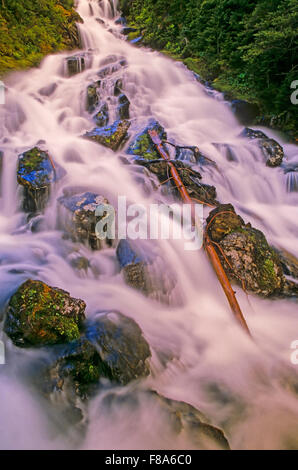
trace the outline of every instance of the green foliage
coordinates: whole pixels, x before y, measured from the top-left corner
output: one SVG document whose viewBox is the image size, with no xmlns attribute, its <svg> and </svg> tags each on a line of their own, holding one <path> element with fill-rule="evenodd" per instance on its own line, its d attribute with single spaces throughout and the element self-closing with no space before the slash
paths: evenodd
<svg viewBox="0 0 298 470">
<path fill-rule="evenodd" d="M 77 47 L 79 42 L 75 22 L 80 20 L 80 18 L 73 8 L 74 0 L 0 0 L 0 34 L 1 38 L 0 49 L 0 75 L 9 70 L 25 68 L 33 65 L 37 65 L 46 54 L 68 48 Z"/>
<path fill-rule="evenodd" d="M 139 28 L 143 28 L 144 39 L 145 43 L 182 59 L 188 66 L 208 80 L 215 80 L 215 86 L 235 97 L 247 99 L 259 103 L 263 113 L 279 115 L 286 113 L 290 115 L 290 120 L 293 127 L 297 126 L 298 109 L 290 103 L 291 90 L 290 85 L 293 80 L 298 79 L 297 51 L 298 27 L 298 0 L 187 0 L 122 0 L 122 5 L 130 23 L 134 24 Z"/>
</svg>

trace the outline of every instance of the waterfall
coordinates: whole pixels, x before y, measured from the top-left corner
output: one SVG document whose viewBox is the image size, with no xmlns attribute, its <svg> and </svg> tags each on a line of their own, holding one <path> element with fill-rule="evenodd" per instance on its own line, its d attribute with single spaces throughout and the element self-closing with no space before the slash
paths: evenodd
<svg viewBox="0 0 298 470">
<path fill-rule="evenodd" d="M 255 339 L 254 344 L 238 329 L 213 271 L 203 250 L 187 252 L 179 240 L 155 241 L 167 261 L 165 272 L 175 272 L 176 286 L 169 305 L 144 296 L 125 285 L 116 264 L 114 247 L 94 252 L 85 246 L 64 239 L 58 220 L 57 200 L 66 189 L 78 187 L 102 195 L 115 205 L 119 196 L 126 196 L 128 201 L 148 205 L 156 202 L 156 194 L 139 183 L 139 174 L 123 163 L 125 149 L 115 153 L 81 136 L 94 128 L 93 116 L 86 111 L 87 87 L 99 80 L 100 99 L 108 104 L 110 124 L 117 118 L 117 103 L 112 92 L 118 79 L 130 102 L 131 136 L 141 131 L 152 117 L 167 130 L 169 140 L 181 145 L 195 146 L 218 165 L 199 168 L 205 183 L 216 186 L 218 200 L 232 204 L 244 220 L 265 233 L 269 242 L 297 256 L 297 178 L 282 168 L 269 168 L 260 149 L 241 136 L 242 127 L 221 95 L 208 91 L 185 66 L 149 49 L 132 46 L 121 33 L 122 26 L 114 23 L 118 15 L 118 0 L 78 0 L 77 10 L 85 22 L 79 25 L 84 51 L 47 56 L 38 68 L 11 75 L 6 81 L 6 105 L 0 105 L 0 151 L 3 152 L 0 189 L 0 300 L 2 308 L 19 285 L 29 277 L 69 291 L 72 296 L 86 300 L 89 319 L 98 311 L 115 309 L 132 318 L 139 324 L 153 352 L 151 363 L 152 375 L 138 388 L 139 400 L 135 413 L 124 400 L 114 407 L 111 418 L 105 409 L 105 389 L 89 403 L 85 434 L 80 436 L 73 432 L 60 432 L 64 422 L 52 420 L 44 402 L 28 385 L 21 372 L 22 368 L 41 353 L 36 350 L 19 350 L 6 340 L 7 366 L 0 365 L 1 400 L 0 405 L 1 448 L 76 448 L 136 449 L 189 448 L 187 440 L 168 441 L 166 423 L 141 392 L 145 389 L 155 390 L 170 398 L 190 403 L 206 414 L 215 425 L 224 428 L 233 448 L 281 448 L 297 435 L 298 401 L 291 387 L 286 387 L 284 378 L 293 377 L 297 371 L 290 362 L 292 341 L 297 339 L 297 307 L 294 301 L 263 299 L 251 296 L 248 301 L 245 293 L 237 287 L 237 296 Z M 30 221 L 21 208 L 21 190 L 16 181 L 18 155 L 37 145 L 48 152 L 66 175 L 53 187 L 47 209 L 37 220 Z M 261 129 L 284 146 L 288 166 L 297 159 L 297 148 L 269 129 Z M 93 268 L 82 276 L 70 264 L 74 256 L 87 257 Z M 72 76 L 66 73 L 67 59 L 73 55 L 78 68 Z M 114 392 L 120 396 L 123 392 L 120 388 Z"/>
</svg>

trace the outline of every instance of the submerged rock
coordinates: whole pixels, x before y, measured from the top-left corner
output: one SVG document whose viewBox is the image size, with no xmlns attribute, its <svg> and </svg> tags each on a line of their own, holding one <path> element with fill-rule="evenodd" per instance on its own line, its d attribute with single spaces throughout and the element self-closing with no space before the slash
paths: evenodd
<svg viewBox="0 0 298 470">
<path fill-rule="evenodd" d="M 179 175 L 189 194 L 192 198 L 215 205 L 217 205 L 216 196 L 217 196 L 215 187 L 201 182 L 202 177 L 200 173 L 194 170 L 187 164 L 179 160 L 171 161 L 178 171 Z M 136 159 L 134 163 L 144 166 L 152 173 L 156 175 L 161 183 L 165 183 L 170 177 L 170 169 L 168 164 L 165 160 L 149 161 L 142 159 Z M 174 181 L 172 179 L 166 183 L 170 189 L 171 193 L 180 198 L 180 194 Z"/>
<path fill-rule="evenodd" d="M 158 122 L 153 119 L 151 119 L 147 127 L 139 134 L 135 137 L 133 141 L 130 145 L 127 151 L 127 154 L 142 157 L 148 160 L 153 160 L 160 159 L 160 156 L 148 133 L 149 130 L 155 130 L 158 134 L 161 140 L 164 140 L 168 137 L 164 129 Z"/>
<path fill-rule="evenodd" d="M 132 381 L 148 376 L 150 372 L 148 361 L 151 355 L 149 346 L 144 338 L 141 330 L 135 321 L 118 312 L 109 312 L 99 316 L 93 321 L 88 323 L 84 334 L 81 338 L 55 350 L 55 360 L 45 371 L 45 383 L 48 390 L 65 391 L 66 388 L 72 388 L 80 398 L 87 398 L 98 387 L 100 379 L 105 378 L 117 384 L 125 385 Z"/>
<path fill-rule="evenodd" d="M 231 107 L 234 114 L 241 124 L 246 125 L 252 124 L 259 114 L 260 111 L 258 105 L 254 104 L 255 103 L 250 103 L 244 100 L 233 100 L 231 103 Z"/>
<path fill-rule="evenodd" d="M 168 413 L 171 420 L 172 421 L 177 433 L 185 432 L 189 438 L 199 449 L 206 448 L 206 449 L 217 448 L 224 450 L 229 450 L 230 448 L 228 441 L 222 430 L 209 424 L 207 418 L 199 411 L 194 407 L 184 402 L 169 399 L 158 394 L 156 394 L 156 398 L 161 404 L 163 410 Z"/>
<path fill-rule="evenodd" d="M 103 103 L 99 110 L 96 114 L 95 113 L 94 120 L 99 127 L 106 127 L 109 121 L 109 111 L 108 107 L 106 103 Z"/>
<path fill-rule="evenodd" d="M 119 96 L 122 92 L 123 87 L 123 83 L 122 79 L 117 79 L 114 85 L 114 96 Z"/>
<path fill-rule="evenodd" d="M 27 212 L 35 213 L 44 210 L 49 199 L 52 184 L 61 178 L 64 174 L 60 167 L 56 166 L 53 161 L 48 152 L 44 151 L 37 147 L 35 147 L 30 150 L 20 155 L 19 156 L 17 174 L 17 181 L 24 188 L 23 209 Z"/>
<path fill-rule="evenodd" d="M 101 128 L 97 127 L 84 135 L 84 138 L 91 140 L 97 143 L 107 147 L 114 151 L 116 151 L 124 145 L 128 138 L 128 130 L 130 126 L 130 122 L 125 120 L 123 121 L 118 120 L 111 125 Z"/>
<path fill-rule="evenodd" d="M 118 58 L 115 56 L 109 56 L 106 60 L 102 61 L 102 65 L 107 65 L 101 69 L 97 74 L 100 79 L 104 79 L 118 72 L 123 68 L 127 66 L 127 62 L 125 58 Z"/>
<path fill-rule="evenodd" d="M 107 200 L 103 196 L 89 192 L 66 195 L 58 199 L 58 203 L 66 209 L 66 214 L 64 211 L 61 218 L 61 223 L 66 231 L 70 236 L 72 240 L 87 244 L 94 250 L 99 250 L 103 248 L 112 246 L 113 241 L 108 239 L 100 240 L 96 234 L 96 226 L 105 216 L 96 216 L 96 209 L 101 205 L 105 205 L 109 204 Z"/>
<path fill-rule="evenodd" d="M 86 106 L 89 113 L 93 113 L 99 104 L 99 89 L 101 85 L 101 81 L 97 81 L 89 85 L 87 88 Z"/>
<path fill-rule="evenodd" d="M 130 117 L 130 112 L 129 114 L 130 106 L 130 102 L 125 94 L 120 94 L 119 98 L 118 99 L 118 104 L 119 102 L 117 109 L 118 118 L 121 119 L 129 119 Z"/>
<path fill-rule="evenodd" d="M 241 135 L 241 136 L 246 137 L 252 140 L 257 140 L 260 148 L 263 154 L 266 159 L 266 165 L 270 167 L 275 167 L 280 166 L 283 160 L 284 156 L 284 152 L 282 146 L 277 142 L 273 139 L 268 138 L 268 136 L 261 131 L 248 128 L 245 128 Z"/>
<path fill-rule="evenodd" d="M 211 240 L 217 243 L 220 248 L 217 252 L 221 258 L 226 271 L 230 279 L 244 285 L 246 290 L 265 297 L 282 294 L 285 282 L 280 260 L 275 251 L 269 246 L 265 237 L 262 232 L 254 228 L 249 224 L 245 224 L 242 218 L 236 214 L 233 205 L 228 204 L 221 205 L 212 211 L 207 219 L 208 233 Z"/>
<path fill-rule="evenodd" d="M 131 243 L 126 240 L 120 240 L 116 252 L 117 258 L 121 268 L 126 284 L 147 296 L 166 303 L 169 303 L 169 296 L 176 284 L 176 280 L 170 270 L 165 268 L 164 261 L 156 256 L 149 253 L 140 252 L 137 248 L 133 247 Z"/>
<path fill-rule="evenodd" d="M 7 309 L 4 330 L 16 346 L 23 347 L 51 345 L 76 340 L 80 335 L 80 329 L 85 318 L 85 310 L 86 306 L 85 302 L 79 299 L 72 298 L 69 293 L 57 288 L 51 287 L 40 281 L 27 280 L 17 291 L 11 298 Z"/>
<path fill-rule="evenodd" d="M 267 158 L 266 165 L 270 167 L 275 167 L 280 166 L 282 162 L 284 157 L 284 153 L 283 149 L 280 144 L 273 139 L 265 139 L 261 141 L 260 140 L 260 145 L 265 158 Z"/>
<path fill-rule="evenodd" d="M 167 140 L 167 135 L 163 127 L 156 121 L 152 119 L 144 130 L 138 134 L 130 145 L 126 153 L 130 155 L 134 156 L 134 163 L 146 167 L 149 172 L 157 176 L 161 184 L 166 184 L 171 193 L 180 197 L 180 194 L 174 181 L 170 177 L 170 169 L 169 165 L 161 156 L 152 141 L 148 133 L 149 130 L 155 130 L 158 134 L 161 140 Z M 202 177 L 200 173 L 192 169 L 190 165 L 180 160 L 170 160 L 177 170 L 183 183 L 187 189 L 191 197 L 202 201 L 217 205 L 216 196 L 216 187 L 201 183 Z M 192 156 L 196 155 L 199 159 L 201 155 L 196 147 L 176 147 L 176 156 L 182 157 L 182 151 L 191 152 Z M 164 146 L 164 150 L 168 153 L 167 149 Z M 187 156 L 183 154 L 185 158 Z"/>
<path fill-rule="evenodd" d="M 104 396 L 101 409 L 104 410 L 108 417 L 112 420 L 121 412 L 121 416 L 129 416 L 131 420 L 136 421 L 144 414 L 144 410 L 147 410 L 153 418 L 151 423 L 149 435 L 160 434 L 161 430 L 167 437 L 167 439 L 175 443 L 175 439 L 179 439 L 179 443 L 183 442 L 187 449 L 208 450 L 228 450 L 230 447 L 227 439 L 222 430 L 210 424 L 207 418 L 198 410 L 194 407 L 184 402 L 169 399 L 153 391 L 130 390 L 129 392 L 119 394 L 112 391 Z"/>
<path fill-rule="evenodd" d="M 66 65 L 66 76 L 71 77 L 82 72 L 86 69 L 87 64 L 87 60 L 89 56 L 85 53 L 81 53 L 74 55 L 65 59 Z"/>
<path fill-rule="evenodd" d="M 280 260 L 284 275 L 285 275 L 284 295 L 287 297 L 298 297 L 298 259 L 292 254 L 284 250 L 279 249 L 275 249 L 276 252 Z"/>
</svg>

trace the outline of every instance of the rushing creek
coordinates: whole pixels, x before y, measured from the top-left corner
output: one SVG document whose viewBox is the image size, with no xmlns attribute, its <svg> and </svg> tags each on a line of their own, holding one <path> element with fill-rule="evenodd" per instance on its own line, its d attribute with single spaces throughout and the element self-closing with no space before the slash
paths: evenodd
<svg viewBox="0 0 298 470">
<path fill-rule="evenodd" d="M 151 406 L 142 391 L 148 389 L 155 390 L 167 397 L 189 403 L 204 413 L 213 424 L 223 429 L 233 449 L 298 447 L 298 401 L 291 384 L 297 376 L 297 366 L 291 363 L 291 343 L 298 338 L 297 304 L 292 300 L 266 300 L 245 294 L 240 287 L 234 289 L 255 341 L 250 340 L 237 325 L 204 250 L 186 251 L 179 240 L 156 240 L 166 259 L 166 269 L 175 273 L 177 283 L 169 305 L 146 297 L 125 284 L 115 262 L 115 248 L 93 251 L 79 243 L 72 252 L 70 242 L 64 241 L 57 220 L 57 199 L 66 187 L 79 187 L 102 194 L 113 204 L 119 196 L 126 196 L 129 201 L 147 205 L 156 202 L 156 193 L 145 191 L 128 165 L 123 164 L 125 149 L 115 152 L 80 137 L 95 126 L 85 107 L 86 91 L 109 56 L 124 58 L 127 65 L 112 76 L 122 79 L 124 91 L 130 101 L 131 135 L 141 130 L 152 117 L 163 125 L 171 141 L 183 145 L 198 146 L 202 152 L 217 163 L 217 170 L 212 166 L 200 169 L 205 182 L 216 187 L 218 200 L 232 204 L 245 221 L 264 232 L 269 242 L 297 256 L 298 193 L 288 191 L 288 179 L 282 168 L 268 168 L 260 151 L 251 151 L 240 134 L 243 129 L 220 93 L 207 91 L 185 66 L 151 50 L 130 44 L 121 33 L 122 26 L 115 23 L 117 16 L 117 0 L 79 0 L 77 10 L 84 20 L 79 26 L 83 47 L 86 52 L 85 70 L 69 78 L 65 72 L 65 60 L 71 53 L 63 53 L 46 57 L 39 68 L 11 75 L 7 80 L 6 104 L 0 107 L 0 147 L 4 154 L 1 178 L 0 211 L 0 301 L 2 310 L 19 285 L 28 278 L 38 279 L 68 291 L 73 297 L 84 299 L 87 305 L 86 313 L 90 318 L 95 312 L 114 309 L 134 319 L 142 329 L 152 351 L 150 376 L 136 385 L 126 386 L 140 398 L 135 408 L 120 400 L 111 413 L 105 410 L 105 389 L 90 400 L 86 412 L 86 428 L 83 433 L 63 427 L 63 418 L 52 420 L 45 404 L 25 380 L 20 370 L 40 352 L 34 349 L 17 349 L 0 329 L 0 339 L 5 343 L 6 365 L 0 365 L 0 448 L 13 448 L 180 449 L 189 447 L 187 440 L 170 438 L 161 414 Z M 67 175 L 54 187 L 49 204 L 35 231 L 20 206 L 20 191 L 16 179 L 17 156 L 38 143 L 49 151 Z M 278 140 L 284 148 L 287 164 L 298 164 L 297 147 L 284 141 L 281 136 L 266 128 L 266 134 Z M 88 258 L 93 268 L 83 273 L 72 268 L 71 259 L 78 254 Z M 104 93 L 110 97 L 111 123 L 115 120 L 111 90 L 113 83 L 107 79 Z M 233 146 L 234 159 L 228 158 L 222 144 Z M 126 388 L 116 386 L 115 393 L 121 395 Z M 52 93 L 44 93 L 53 86 Z"/>
</svg>

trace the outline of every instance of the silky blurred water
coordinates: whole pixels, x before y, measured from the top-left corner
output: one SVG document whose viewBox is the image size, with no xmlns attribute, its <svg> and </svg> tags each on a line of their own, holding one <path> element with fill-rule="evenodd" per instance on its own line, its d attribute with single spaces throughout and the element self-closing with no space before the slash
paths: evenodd
<svg viewBox="0 0 298 470">
<path fill-rule="evenodd" d="M 37 351 L 17 350 L 3 334 L 7 352 L 7 364 L 0 367 L 0 448 L 88 448 L 109 449 L 138 448 L 189 448 L 190 442 L 170 435 L 161 413 L 154 409 L 143 391 L 153 389 L 171 398 L 188 402 L 206 414 L 216 426 L 223 427 L 232 447 L 236 449 L 256 448 L 260 449 L 298 447 L 298 402 L 291 383 L 297 381 L 297 366 L 291 365 L 291 342 L 298 338 L 297 304 L 289 300 L 263 300 L 250 295 L 249 302 L 241 289 L 236 287 L 237 296 L 255 341 L 250 341 L 235 323 L 221 288 L 203 250 L 196 252 L 185 252 L 182 241 L 159 241 L 159 247 L 165 258 L 165 268 L 176 273 L 177 285 L 168 306 L 147 298 L 126 286 L 117 267 L 114 248 L 92 253 L 87 247 L 64 240 L 57 224 L 57 199 L 66 187 L 79 186 L 103 195 L 114 205 L 118 196 L 126 196 L 128 200 L 147 205 L 156 201 L 156 193 L 145 194 L 128 165 L 124 165 L 121 158 L 125 151 L 115 153 L 104 147 L 82 139 L 81 135 L 95 126 L 85 108 L 86 89 L 96 78 L 107 56 L 114 55 L 127 61 L 127 66 L 112 77 L 122 77 L 125 92 L 131 103 L 131 134 L 143 128 L 152 116 L 165 127 L 170 140 L 182 145 L 196 145 L 207 156 L 216 162 L 218 169 L 210 166 L 200 169 L 204 182 L 216 186 L 219 201 L 232 204 L 242 217 L 264 232 L 269 242 L 297 255 L 297 193 L 287 191 L 287 178 L 282 168 L 267 168 L 260 149 L 239 136 L 242 128 L 221 96 L 212 97 L 185 67 L 154 51 L 133 47 L 121 35 L 121 26 L 116 25 L 117 1 L 79 0 L 77 9 L 85 23 L 79 26 L 84 47 L 88 53 L 87 70 L 70 78 L 65 75 L 65 59 L 69 53 L 48 56 L 39 68 L 12 75 L 6 79 L 6 106 L 0 106 L 0 147 L 4 153 L 0 205 L 0 300 L 2 308 L 16 288 L 27 278 L 34 278 L 69 291 L 72 296 L 86 300 L 89 318 L 99 311 L 116 309 L 137 321 L 152 349 L 151 376 L 130 393 L 139 394 L 139 406 L 132 410 L 124 404 L 115 407 L 111 415 L 104 410 L 104 391 L 91 401 L 88 411 L 88 427 L 85 435 L 61 432 L 63 424 L 53 421 L 36 393 L 22 378 L 19 369 L 37 355 Z M 21 209 L 21 193 L 16 181 L 17 155 L 39 143 L 66 172 L 66 176 L 56 185 L 38 231 L 32 232 Z M 277 138 L 284 147 L 287 165 L 297 161 L 298 148 L 266 128 L 267 135 Z M 71 262 L 74 256 L 86 256 L 93 268 L 83 274 L 73 269 Z M 234 159 L 228 160 L 223 144 L 232 146 Z M 39 91 L 54 85 L 54 91 L 49 97 Z M 166 365 L 161 359 L 163 355 L 172 358 Z"/>
</svg>

